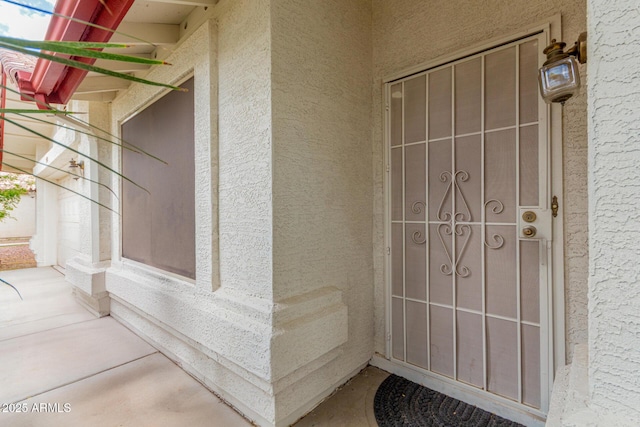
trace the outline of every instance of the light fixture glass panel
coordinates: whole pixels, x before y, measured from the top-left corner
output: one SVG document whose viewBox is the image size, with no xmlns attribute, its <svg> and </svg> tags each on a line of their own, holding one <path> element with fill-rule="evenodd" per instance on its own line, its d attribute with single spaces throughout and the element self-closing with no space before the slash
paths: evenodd
<svg viewBox="0 0 640 427">
<path fill-rule="evenodd" d="M 580 80 L 578 67 L 578 63 L 574 57 L 570 56 L 544 66 L 539 70 L 539 78 L 541 94 L 546 103 L 557 102 L 563 102 L 577 93 L 580 86 Z"/>
</svg>

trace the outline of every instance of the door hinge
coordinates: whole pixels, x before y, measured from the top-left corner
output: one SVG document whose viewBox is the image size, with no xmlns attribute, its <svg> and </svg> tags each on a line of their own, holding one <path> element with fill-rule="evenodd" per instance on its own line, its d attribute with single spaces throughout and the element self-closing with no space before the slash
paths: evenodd
<svg viewBox="0 0 640 427">
<path fill-rule="evenodd" d="M 390 255 L 390 247 L 387 247 L 386 250 L 387 255 Z"/>
<path fill-rule="evenodd" d="M 391 339 L 391 334 L 387 334 L 386 339 L 388 341 L 392 340 Z"/>
<path fill-rule="evenodd" d="M 552 199 L 551 207 L 552 215 L 554 218 L 557 217 L 558 213 L 559 206 L 557 196 L 554 195 Z"/>
</svg>

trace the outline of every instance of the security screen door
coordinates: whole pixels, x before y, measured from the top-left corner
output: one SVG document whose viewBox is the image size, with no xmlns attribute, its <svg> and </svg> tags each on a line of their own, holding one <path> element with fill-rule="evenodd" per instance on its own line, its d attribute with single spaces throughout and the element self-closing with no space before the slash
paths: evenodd
<svg viewBox="0 0 640 427">
<path fill-rule="evenodd" d="M 389 209 L 388 238 L 390 253 L 391 310 L 390 317 L 391 340 L 389 357 L 394 362 L 476 391 L 492 399 L 545 414 L 548 406 L 549 335 L 548 306 L 551 224 L 548 184 L 549 180 L 547 108 L 538 95 L 537 74 L 544 37 L 537 35 L 505 45 L 387 84 L 388 108 Z"/>
</svg>

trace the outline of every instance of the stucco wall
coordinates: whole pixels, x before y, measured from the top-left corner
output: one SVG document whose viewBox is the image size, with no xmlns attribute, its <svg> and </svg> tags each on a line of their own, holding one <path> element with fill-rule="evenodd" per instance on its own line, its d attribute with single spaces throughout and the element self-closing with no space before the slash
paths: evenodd
<svg viewBox="0 0 640 427">
<path fill-rule="evenodd" d="M 69 260 L 78 255 L 91 256 L 91 239 L 90 216 L 91 202 L 81 197 L 78 193 L 90 198 L 90 183 L 82 179 L 74 179 L 69 175 L 51 170 L 51 179 L 57 178 L 57 182 L 61 187 L 58 192 L 58 233 L 57 264 L 64 267 Z M 82 153 L 88 153 L 88 141 L 86 136 L 69 129 L 59 127 L 56 133 L 56 140 Z M 51 162 L 60 164 L 61 168 L 66 170 L 72 158 L 79 162 L 84 160 L 86 169 L 83 173 L 87 176 L 87 169 L 89 165 L 87 159 L 71 151 L 65 151 L 61 146 L 56 146 L 55 156 L 51 154 L 47 156 Z M 86 111 L 87 104 L 74 102 L 69 106 L 76 111 Z"/>
<path fill-rule="evenodd" d="M 81 226 L 81 211 L 84 210 L 82 205 L 83 199 L 79 196 L 67 190 L 61 189 L 58 193 L 58 235 L 57 258 L 57 264 L 64 267 L 69 259 L 82 253 Z M 81 186 L 83 184 L 70 178 L 63 178 L 58 183 L 66 188 L 76 191 L 82 191 Z"/>
<path fill-rule="evenodd" d="M 593 406 L 598 410 L 628 417 L 636 426 L 640 417 L 640 275 L 637 256 L 640 252 L 640 157 L 640 71 L 637 54 L 640 48 L 640 14 L 636 0 L 625 0 L 616 2 L 615 8 L 596 0 L 589 0 L 589 60 L 589 190 L 590 268 L 589 291 L 589 379 Z M 622 425 L 610 423 L 605 425 Z"/>
<path fill-rule="evenodd" d="M 116 216 L 113 223 L 113 264 L 107 272 L 107 289 L 112 297 L 112 315 L 156 343 L 166 353 L 260 425 L 289 425 L 367 363 L 373 350 L 371 215 L 371 14 L 369 1 L 318 3 L 312 9 L 306 1 L 220 1 L 215 18 L 196 31 L 167 59 L 175 66 L 153 70 L 149 78 L 174 83 L 194 69 L 196 113 L 196 193 L 213 195 L 196 203 L 197 254 L 211 264 L 197 264 L 195 283 L 121 259 L 118 249 L 119 228 Z M 121 122 L 156 98 L 161 90 L 137 85 L 113 101 L 111 130 L 117 134 Z M 219 288 L 211 279 L 219 274 Z M 215 256 L 219 237 L 219 264 Z M 115 152 L 113 164 L 120 162 Z"/>
<path fill-rule="evenodd" d="M 96 205 L 91 205 L 91 220 L 98 224 L 90 224 L 92 244 L 92 262 L 96 263 L 111 259 L 111 228 L 112 212 Z M 113 138 L 98 129 L 109 130 L 111 121 L 111 106 L 107 103 L 92 102 L 87 105 L 91 124 L 96 127 L 93 132 L 106 139 L 113 140 Z M 106 141 L 94 138 L 88 140 L 88 149 L 92 157 L 97 158 L 106 165 L 112 167 L 112 145 Z M 89 162 L 86 166 L 86 173 L 93 179 L 103 183 L 111 183 L 112 172 Z M 106 187 L 94 185 L 90 189 L 91 196 L 106 206 L 115 207 L 116 201 L 112 198 L 112 194 Z"/>
<path fill-rule="evenodd" d="M 196 283 L 122 259 L 119 252 L 120 229 L 117 215 L 112 218 L 112 265 L 106 273 L 106 287 L 112 298 L 111 314 L 151 341 L 166 354 L 250 418 L 262 425 L 275 421 L 270 352 L 273 337 L 272 322 L 272 251 L 271 167 L 270 38 L 270 3 L 265 0 L 222 1 L 214 8 L 215 15 L 185 39 L 167 59 L 173 66 L 155 68 L 148 77 L 162 82 L 179 83 L 193 72 L 195 88 L 195 170 L 186 172 L 195 173 L 195 188 L 184 190 L 196 192 Z M 118 135 L 121 122 L 163 94 L 157 87 L 134 85 L 111 104 L 111 131 Z M 119 164 L 118 152 L 114 152 L 113 164 Z"/>
<path fill-rule="evenodd" d="M 34 235 L 36 230 L 36 224 L 35 220 L 36 214 L 36 198 L 25 195 L 21 197 L 20 201 L 13 211 L 10 212 L 11 218 L 6 219 L 0 223 L 0 238 L 13 237 L 30 237 Z"/>
<path fill-rule="evenodd" d="M 373 32 L 374 106 L 373 110 L 374 220 L 374 247 L 376 326 L 376 352 L 385 352 L 384 269 L 383 233 L 384 227 L 382 105 L 382 79 L 406 69 L 489 40 L 522 31 L 532 24 L 546 21 L 556 14 L 562 14 L 562 35 L 570 43 L 586 28 L 585 0 L 569 0 L 513 1 L 489 0 L 482 2 L 453 2 L 445 0 L 422 1 L 416 0 L 373 0 Z M 564 111 L 563 125 L 564 143 L 564 202 L 561 210 L 565 223 L 566 338 L 569 360 L 574 345 L 587 340 L 587 312 L 586 308 L 588 257 L 587 252 L 587 191 L 586 187 L 587 141 L 585 124 L 586 120 L 586 99 L 584 95 L 570 101 Z"/>
<path fill-rule="evenodd" d="M 270 95 L 271 91 L 270 27 L 270 1 L 241 0 L 234 3 L 228 12 L 218 18 L 219 110 L 219 182 L 220 272 L 222 286 L 271 300 L 272 295 L 272 148 Z"/>
<path fill-rule="evenodd" d="M 333 386 L 369 360 L 373 350 L 372 208 L 371 107 L 371 3 L 367 0 L 335 0 L 310 2 L 306 0 L 272 0 L 272 42 L 273 186 L 273 290 L 275 303 L 288 303 L 298 296 L 321 290 L 339 290 L 348 309 L 348 342 L 340 347 L 341 354 L 330 363 L 312 373 L 279 397 L 278 409 L 284 417 L 302 402 L 311 401 L 319 394 L 329 392 Z M 273 364 L 280 364 L 284 353 L 292 350 L 274 348 Z"/>
</svg>

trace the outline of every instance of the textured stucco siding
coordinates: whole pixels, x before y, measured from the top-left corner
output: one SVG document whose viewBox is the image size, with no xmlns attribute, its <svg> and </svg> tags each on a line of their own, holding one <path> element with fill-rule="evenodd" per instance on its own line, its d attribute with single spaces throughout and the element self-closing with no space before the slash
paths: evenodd
<svg viewBox="0 0 640 427">
<path fill-rule="evenodd" d="M 93 225 L 93 230 L 97 230 L 97 234 L 91 238 L 98 240 L 92 243 L 93 253 L 92 261 L 95 263 L 111 259 L 111 228 L 112 212 L 102 207 L 92 206 L 92 213 L 91 220 L 99 223 Z M 110 104 L 93 102 L 88 106 L 91 123 L 97 128 L 105 130 L 110 128 L 111 118 L 111 109 Z M 105 141 L 94 138 L 89 144 L 92 157 L 96 158 L 105 165 L 112 167 L 112 145 Z M 117 201 L 112 198 L 112 193 L 106 188 L 96 184 L 91 189 L 92 197 L 98 200 L 104 205 L 117 208 Z M 110 183 L 112 173 L 103 167 L 87 162 L 86 172 L 93 179 L 103 183 Z M 94 131 L 104 138 L 110 137 L 99 130 Z"/>
<path fill-rule="evenodd" d="M 57 236 L 57 264 L 64 267 L 69 260 L 77 256 L 89 256 L 91 252 L 90 242 L 91 234 L 88 215 L 91 202 L 83 198 L 79 194 L 90 197 L 88 180 L 74 179 L 68 174 L 60 173 L 55 178 L 50 175 L 49 179 L 57 180 L 59 186 L 57 205 L 58 213 Z M 88 142 L 82 135 L 71 130 L 59 127 L 55 135 L 55 140 L 82 153 L 88 153 Z M 60 168 L 66 170 L 72 158 L 79 162 L 84 159 L 76 153 L 65 151 L 62 145 L 56 145 L 48 152 L 45 160 L 58 164 Z M 73 111 L 85 111 L 86 104 L 72 103 Z M 56 173 L 53 169 L 48 173 Z"/>
<path fill-rule="evenodd" d="M 81 197 L 69 191 L 61 189 L 58 193 L 58 230 L 57 263 L 60 266 L 65 267 L 67 261 L 74 257 L 86 253 L 82 251 L 87 249 L 81 238 L 84 229 L 81 225 L 82 213 L 86 208 Z M 60 186 L 80 192 L 82 184 L 70 178 L 66 178 L 59 181 Z"/>
<path fill-rule="evenodd" d="M 589 189 L 590 269 L 589 292 L 589 375 L 592 403 L 596 411 L 605 411 L 627 417 L 637 425 L 640 415 L 640 271 L 637 266 L 640 255 L 640 134 L 640 68 L 637 63 L 640 49 L 640 12 L 636 0 L 622 0 L 615 3 L 615 7 L 596 0 L 588 0 L 589 16 Z"/>
<path fill-rule="evenodd" d="M 586 11 L 585 0 L 547 0 L 535 1 L 517 0 L 513 1 L 491 0 L 480 2 L 453 2 L 445 0 L 424 1 L 412 0 L 373 0 L 373 70 L 374 106 L 373 110 L 374 220 L 374 240 L 376 353 L 385 353 L 385 309 L 384 256 L 383 133 L 383 78 L 397 74 L 401 71 L 486 41 L 522 31 L 534 24 L 546 22 L 554 15 L 562 14 L 562 36 L 568 43 L 586 29 Z M 587 241 L 587 170 L 586 97 L 584 93 L 571 101 L 565 107 L 563 119 L 564 203 L 560 208 L 564 219 L 565 241 L 565 278 L 567 359 L 570 360 L 573 345 L 587 341 L 587 278 L 588 264 Z"/>
<path fill-rule="evenodd" d="M 349 340 L 339 348 L 340 355 L 332 354 L 333 360 L 276 395 L 278 419 L 286 418 L 302 403 L 315 402 L 370 358 L 373 350 L 372 200 L 371 111 L 371 2 L 366 0 L 342 1 L 272 0 L 272 45 L 273 173 L 273 273 L 275 303 L 289 304 L 301 295 L 338 290 L 348 311 L 348 318 L 335 315 L 337 330 L 330 334 L 310 336 L 308 347 L 317 345 L 314 340 L 335 340 L 344 328 Z M 272 356 L 275 372 L 286 359 L 286 354 L 292 349 L 274 347 Z M 321 343 L 315 357 L 323 356 L 332 345 Z"/>
<path fill-rule="evenodd" d="M 96 159 L 106 165 L 111 166 L 112 145 L 106 141 L 95 138 L 77 132 L 65 131 L 65 139 L 73 138 L 66 142 L 79 151 L 82 155 L 70 152 L 62 155 L 84 162 L 83 176 L 88 179 L 73 180 L 68 177 L 63 178 L 64 186 L 83 195 L 86 199 L 76 194 L 61 190 L 61 207 L 60 218 L 62 222 L 66 211 L 77 217 L 71 219 L 77 223 L 77 235 L 69 238 L 76 242 L 78 251 L 70 257 L 79 256 L 88 262 L 92 264 L 111 259 L 111 247 L 110 243 L 112 212 L 87 199 L 118 209 L 110 191 L 105 187 L 89 181 L 89 179 L 104 183 L 111 188 L 112 172 L 89 159 Z M 92 103 L 81 101 L 72 101 L 70 107 L 73 111 L 87 113 L 92 127 L 92 131 L 99 133 L 98 129 L 110 129 L 110 105 L 103 103 Z M 60 238 L 64 239 L 64 227 L 60 227 Z M 65 168 L 69 159 L 65 157 L 64 162 Z"/>
<path fill-rule="evenodd" d="M 113 217 L 113 263 L 106 276 L 108 290 L 114 299 L 112 314 L 151 340 L 188 370 L 261 426 L 274 421 L 275 411 L 270 383 L 271 376 L 270 353 L 272 327 L 271 184 L 271 131 L 270 13 L 268 0 L 221 1 L 222 11 L 187 37 L 167 59 L 174 66 L 155 68 L 148 77 L 154 80 L 177 84 L 193 73 L 195 88 L 195 170 L 195 184 L 196 200 L 196 283 L 121 259 L 119 252 L 119 220 Z M 162 89 L 140 85 L 134 85 L 111 104 L 112 132 L 118 134 L 121 122 L 162 95 Z M 118 153 L 114 153 L 113 164 L 119 164 Z"/>
<path fill-rule="evenodd" d="M 219 179 L 220 267 L 222 285 L 261 298 L 272 299 L 272 150 L 271 117 L 270 2 L 263 0 L 242 0 L 233 3 L 233 8 L 218 20 L 219 70 L 219 153 L 220 175 Z"/>
</svg>

